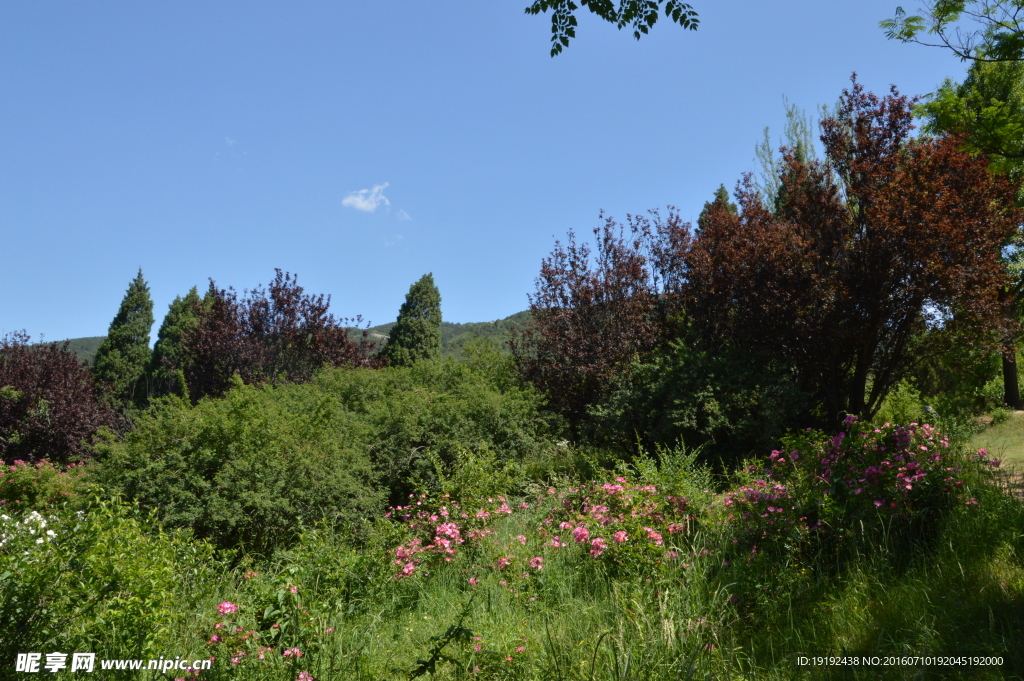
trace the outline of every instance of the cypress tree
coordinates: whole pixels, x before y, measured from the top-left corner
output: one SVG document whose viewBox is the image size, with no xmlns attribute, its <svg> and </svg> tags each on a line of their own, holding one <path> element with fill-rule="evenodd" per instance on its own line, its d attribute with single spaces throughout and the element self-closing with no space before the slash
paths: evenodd
<svg viewBox="0 0 1024 681">
<path fill-rule="evenodd" d="M 420 359 L 432 359 L 440 356 L 441 348 L 441 297 L 432 277 L 432 273 L 428 273 L 411 286 L 399 313 L 397 321 L 390 334 L 388 343 L 380 355 L 392 366 L 409 366 Z"/>
<path fill-rule="evenodd" d="M 180 388 L 180 381 L 177 376 L 177 371 L 186 369 L 187 359 L 187 351 L 182 342 L 183 336 L 197 327 L 199 323 L 199 312 L 202 301 L 198 294 L 196 287 L 192 287 L 185 297 L 177 296 L 171 303 L 159 329 L 158 336 L 147 370 L 150 395 L 156 397 L 178 392 Z"/>
<path fill-rule="evenodd" d="M 96 380 L 108 387 L 110 396 L 114 402 L 124 404 L 143 400 L 146 396 L 142 385 L 146 367 L 151 355 L 149 346 L 150 332 L 154 320 L 152 303 L 148 286 L 140 268 L 137 277 L 130 283 L 117 314 L 111 323 L 106 338 L 97 350 L 93 369 Z"/>
</svg>

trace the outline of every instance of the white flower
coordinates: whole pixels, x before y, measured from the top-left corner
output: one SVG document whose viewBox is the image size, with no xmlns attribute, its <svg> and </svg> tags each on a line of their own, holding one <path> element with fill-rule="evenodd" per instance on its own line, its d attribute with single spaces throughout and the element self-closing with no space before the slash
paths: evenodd
<svg viewBox="0 0 1024 681">
<path fill-rule="evenodd" d="M 42 538 L 40 538 L 36 540 L 37 545 L 38 544 L 40 544 L 44 542 L 44 539 Z"/>
<path fill-rule="evenodd" d="M 55 537 L 56 535 L 56 533 L 51 529 L 52 530 L 47 530 L 46 535 L 50 537 Z"/>
</svg>

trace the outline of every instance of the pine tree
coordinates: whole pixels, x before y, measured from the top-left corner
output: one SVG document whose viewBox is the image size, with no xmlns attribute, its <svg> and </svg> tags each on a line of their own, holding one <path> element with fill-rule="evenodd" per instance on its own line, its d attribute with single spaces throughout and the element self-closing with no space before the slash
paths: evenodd
<svg viewBox="0 0 1024 681">
<path fill-rule="evenodd" d="M 388 343 L 381 355 L 391 366 L 408 366 L 421 359 L 432 359 L 440 356 L 441 348 L 441 296 L 430 272 L 412 285 L 400 310 L 397 321 L 390 334 Z"/>
<path fill-rule="evenodd" d="M 156 397 L 178 392 L 180 388 L 180 381 L 176 375 L 179 370 L 184 370 L 187 359 L 187 352 L 182 343 L 183 336 L 197 327 L 199 323 L 199 312 L 202 301 L 198 294 L 196 287 L 192 287 L 185 297 L 177 296 L 171 303 L 159 330 L 157 340 L 146 372 L 149 379 L 149 388 L 150 396 Z"/>
<path fill-rule="evenodd" d="M 142 385 L 146 367 L 151 355 L 149 345 L 151 327 L 154 321 L 153 308 L 148 286 L 140 268 L 137 277 L 130 283 L 117 314 L 111 323 L 106 338 L 98 349 L 94 363 L 94 375 L 98 383 L 106 385 L 112 400 L 116 403 L 125 404 L 143 400 L 147 394 Z"/>
</svg>

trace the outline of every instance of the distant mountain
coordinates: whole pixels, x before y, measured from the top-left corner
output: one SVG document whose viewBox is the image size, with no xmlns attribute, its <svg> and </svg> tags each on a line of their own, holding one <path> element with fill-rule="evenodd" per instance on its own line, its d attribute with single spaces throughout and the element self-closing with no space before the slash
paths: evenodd
<svg viewBox="0 0 1024 681">
<path fill-rule="evenodd" d="M 99 347 L 105 339 L 105 335 L 98 337 L 86 337 L 82 338 L 68 339 L 69 349 L 76 354 L 79 360 L 83 360 L 92 365 L 97 351 Z M 63 343 L 63 341 L 56 341 L 55 343 Z"/>
<path fill-rule="evenodd" d="M 509 332 L 512 326 L 524 327 L 530 319 L 530 311 L 523 311 L 500 320 L 488 322 L 467 323 L 461 324 L 442 321 L 442 354 L 449 355 L 457 353 L 466 342 L 475 338 L 490 339 L 499 345 L 503 351 L 508 351 L 505 343 L 508 339 Z M 106 336 L 69 339 L 69 349 L 80 358 L 92 365 L 96 352 Z M 396 322 L 392 322 L 367 329 L 371 335 L 381 341 L 385 341 L 388 333 Z"/>
<path fill-rule="evenodd" d="M 442 339 L 442 354 L 447 355 L 455 354 L 469 341 L 476 338 L 490 339 L 501 347 L 503 351 L 508 351 L 505 343 L 508 339 L 510 330 L 513 326 L 524 327 L 530 319 L 530 311 L 523 311 L 500 320 L 488 322 L 466 323 L 461 324 L 442 321 L 441 327 Z M 383 341 L 396 322 L 368 328 L 369 333 Z"/>
</svg>

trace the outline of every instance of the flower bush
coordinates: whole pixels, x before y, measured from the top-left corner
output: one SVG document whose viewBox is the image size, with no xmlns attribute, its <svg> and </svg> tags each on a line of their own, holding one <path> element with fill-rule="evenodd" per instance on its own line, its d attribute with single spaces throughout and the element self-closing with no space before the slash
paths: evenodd
<svg viewBox="0 0 1024 681">
<path fill-rule="evenodd" d="M 44 459 L 34 463 L 18 460 L 9 465 L 0 466 L 0 510 L 9 513 L 14 513 L 25 510 L 33 510 L 42 511 L 59 506 L 66 502 L 81 502 L 91 485 L 84 463 L 74 463 L 64 466 L 56 465 Z"/>
</svg>

